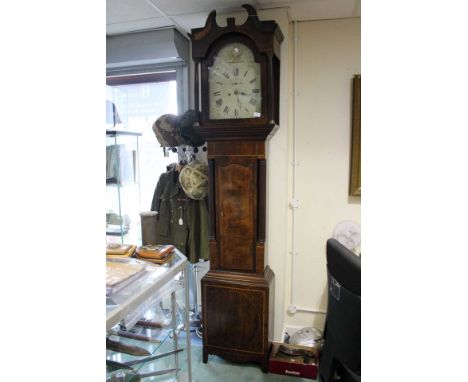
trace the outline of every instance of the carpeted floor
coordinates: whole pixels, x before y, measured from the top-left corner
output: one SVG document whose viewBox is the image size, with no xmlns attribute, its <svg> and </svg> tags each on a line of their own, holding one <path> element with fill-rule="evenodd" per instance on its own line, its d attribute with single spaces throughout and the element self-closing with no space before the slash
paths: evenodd
<svg viewBox="0 0 468 382">
<path fill-rule="evenodd" d="M 283 376 L 275 374 L 266 374 L 261 371 L 260 367 L 254 364 L 236 364 L 228 362 L 217 356 L 210 355 L 207 364 L 203 364 L 202 359 L 202 341 L 192 333 L 192 370 L 193 382 L 282 382 L 310 382 L 314 380 L 287 376 Z"/>
<path fill-rule="evenodd" d="M 313 380 L 289 376 L 285 376 L 274 374 L 267 374 L 262 372 L 260 366 L 256 364 L 238 364 L 229 362 L 215 355 L 210 355 L 207 364 L 202 363 L 202 340 L 192 331 L 191 338 L 192 382 L 309 382 Z M 136 372 L 144 373 L 175 368 L 179 368 L 178 377 L 174 380 L 174 373 L 144 378 L 144 382 L 188 382 L 188 365 L 187 358 L 188 354 L 186 346 L 186 331 L 181 331 L 178 337 L 178 343 L 177 347 L 185 350 L 176 356 L 164 357 L 157 360 L 133 366 Z M 161 344 L 150 344 L 147 346 L 152 348 L 151 353 L 164 353 L 174 349 L 174 343 L 169 336 Z M 117 353 L 108 350 L 108 357 L 112 355 L 111 360 L 119 362 L 125 362 L 130 360 L 134 360 L 134 356 Z M 124 371 L 120 370 L 115 370 L 110 378 L 108 373 L 108 381 L 118 382 L 126 380 Z M 131 340 L 126 339 L 121 342 L 129 344 L 133 344 Z M 176 366 L 176 357 L 179 363 Z M 137 342 L 141 348 L 142 344 Z"/>
</svg>

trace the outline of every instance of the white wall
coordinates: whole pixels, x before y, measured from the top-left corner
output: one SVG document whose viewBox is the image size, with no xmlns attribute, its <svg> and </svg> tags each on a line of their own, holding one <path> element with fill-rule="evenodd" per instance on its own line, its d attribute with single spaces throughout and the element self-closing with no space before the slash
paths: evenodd
<svg viewBox="0 0 468 382">
<path fill-rule="evenodd" d="M 351 87 L 353 75 L 360 73 L 360 18 L 304 22 L 297 23 L 297 65 L 294 64 L 294 26 L 289 22 L 287 8 L 258 12 L 261 20 L 276 19 L 285 37 L 281 47 L 281 70 L 280 127 L 267 145 L 267 260 L 275 275 L 275 341 L 281 341 L 285 326 L 308 326 L 323 327 L 326 309 L 326 263 L 325 242 L 331 236 L 334 226 L 341 220 L 353 220 L 360 223 L 360 198 L 348 197 L 351 131 Z M 324 313 L 300 312 L 292 315 L 287 312 L 288 306 L 293 302 L 297 307 Z M 293 235 L 293 211 L 288 205 L 293 196 L 299 200 L 301 206 L 295 211 Z M 291 285 L 292 245 L 296 254 L 294 261 L 294 281 Z M 294 72 L 296 66 L 297 98 L 294 107 Z M 298 164 L 293 178 L 293 157 Z M 293 129 L 295 125 L 295 145 L 293 145 Z M 295 184 L 295 195 L 293 195 L 293 180 Z M 291 302 L 291 290 L 294 298 Z"/>
<path fill-rule="evenodd" d="M 297 63 L 294 65 L 294 52 L 290 56 L 290 77 L 293 91 L 294 66 L 297 78 L 296 105 L 291 94 L 291 108 L 289 128 L 288 163 L 293 162 L 293 129 L 295 124 L 295 196 L 299 201 L 299 207 L 294 213 L 289 209 L 288 252 L 294 247 L 295 256 L 284 254 L 287 259 L 285 270 L 284 283 L 286 287 L 283 311 L 276 313 L 278 318 L 284 317 L 283 325 L 323 327 L 325 315 L 327 300 L 326 291 L 327 284 L 325 248 L 326 240 L 331 237 L 334 226 L 340 221 L 349 219 L 360 223 L 360 198 L 348 197 L 351 127 L 351 87 L 353 75 L 360 73 L 360 18 L 334 20 L 303 22 L 297 23 Z M 299 312 L 290 315 L 286 310 L 291 302 L 291 268 L 294 261 L 293 302 L 297 307 L 318 312 Z M 289 199 L 293 197 L 293 166 L 288 166 Z M 292 38 L 295 30 L 292 24 L 289 32 Z M 274 236 L 278 233 L 273 227 L 270 233 Z M 282 336 L 276 329 L 274 337 Z M 275 222 L 270 220 L 269 225 L 275 227 Z M 292 229 L 293 213 L 294 217 L 294 235 Z M 276 207 L 269 204 L 270 210 Z M 282 97 L 288 96 L 283 92 Z"/>
<path fill-rule="evenodd" d="M 284 271 L 287 265 L 288 219 L 288 173 L 289 169 L 287 160 L 288 154 L 288 134 L 290 103 L 289 95 L 290 89 L 289 73 L 290 67 L 290 30 L 287 9 L 283 8 L 259 12 L 259 19 L 264 20 L 275 20 L 279 25 L 284 36 L 284 40 L 281 47 L 280 100 L 280 126 L 273 137 L 266 144 L 267 166 L 267 204 L 266 219 L 267 223 L 266 230 L 266 261 L 275 274 L 275 306 L 274 331 L 275 341 L 280 341 L 283 329 L 285 310 L 284 306 L 285 292 L 287 288 Z"/>
</svg>

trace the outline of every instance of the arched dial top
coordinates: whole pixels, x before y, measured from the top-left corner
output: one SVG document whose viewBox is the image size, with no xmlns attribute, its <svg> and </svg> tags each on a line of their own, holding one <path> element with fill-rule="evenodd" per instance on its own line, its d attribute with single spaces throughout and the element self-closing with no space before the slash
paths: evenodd
<svg viewBox="0 0 468 382">
<path fill-rule="evenodd" d="M 260 64 L 255 62 L 253 52 L 245 45 L 238 42 L 228 44 L 219 50 L 218 54 L 214 58 L 213 65 L 208 68 L 209 92 L 209 105 L 210 119 L 235 119 L 258 118 L 261 116 L 261 81 Z"/>
</svg>

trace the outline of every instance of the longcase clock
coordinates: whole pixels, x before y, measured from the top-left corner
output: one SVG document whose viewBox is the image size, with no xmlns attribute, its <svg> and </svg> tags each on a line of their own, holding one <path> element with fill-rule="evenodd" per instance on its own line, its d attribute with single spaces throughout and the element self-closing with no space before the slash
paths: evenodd
<svg viewBox="0 0 468 382">
<path fill-rule="evenodd" d="M 216 354 L 232 361 L 261 363 L 263 371 L 267 371 L 269 350 L 273 329 L 274 273 L 265 263 L 265 213 L 266 173 L 265 140 L 275 132 L 279 118 L 279 95 L 280 45 L 284 38 L 276 21 L 260 21 L 254 8 L 249 5 L 243 5 L 249 16 L 244 24 L 236 26 L 234 18 L 227 18 L 227 26 L 221 27 L 216 24 L 216 11 L 211 12 L 203 28 L 191 29 L 192 55 L 195 65 L 195 107 L 198 117 L 198 132 L 208 142 L 210 231 L 210 271 L 201 279 L 203 316 L 203 361 L 207 363 L 209 354 Z"/>
</svg>

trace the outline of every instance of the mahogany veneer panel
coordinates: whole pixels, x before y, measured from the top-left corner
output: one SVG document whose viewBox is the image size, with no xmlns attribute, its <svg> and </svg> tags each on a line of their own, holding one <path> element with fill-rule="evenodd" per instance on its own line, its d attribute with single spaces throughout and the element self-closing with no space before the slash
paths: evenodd
<svg viewBox="0 0 468 382">
<path fill-rule="evenodd" d="M 274 275 L 268 266 L 262 275 L 247 275 L 240 273 L 215 271 L 211 271 L 202 279 L 203 325 L 204 330 L 203 345 L 203 362 L 207 362 L 209 354 L 215 354 L 236 362 L 257 362 L 262 364 L 262 368 L 267 371 L 268 357 L 273 325 L 273 310 L 274 298 L 273 291 Z"/>
<path fill-rule="evenodd" d="M 219 241 L 219 267 L 223 269 L 254 272 L 254 256 L 256 233 L 255 227 L 256 215 L 256 166 L 256 158 L 224 158 L 216 161 L 216 201 L 218 213 Z"/>
</svg>

